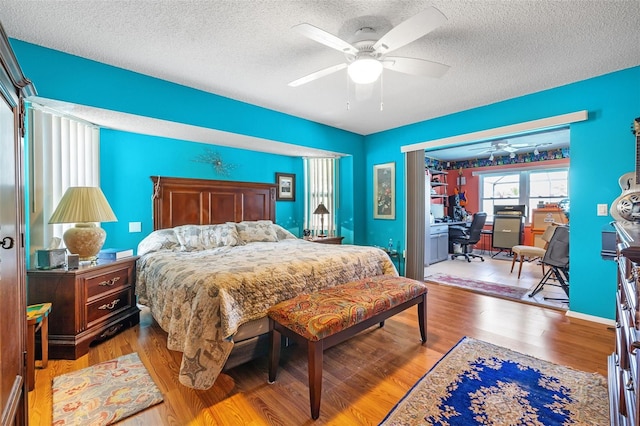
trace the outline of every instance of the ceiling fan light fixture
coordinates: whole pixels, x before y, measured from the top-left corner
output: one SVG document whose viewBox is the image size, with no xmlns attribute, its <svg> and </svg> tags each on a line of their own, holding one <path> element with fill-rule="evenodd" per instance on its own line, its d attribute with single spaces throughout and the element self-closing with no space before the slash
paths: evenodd
<svg viewBox="0 0 640 426">
<path fill-rule="evenodd" d="M 369 84 L 375 82 L 380 76 L 382 72 L 383 66 L 379 60 L 369 57 L 362 57 L 364 58 L 359 58 L 352 62 L 348 67 L 348 74 L 352 81 L 357 84 Z"/>
</svg>

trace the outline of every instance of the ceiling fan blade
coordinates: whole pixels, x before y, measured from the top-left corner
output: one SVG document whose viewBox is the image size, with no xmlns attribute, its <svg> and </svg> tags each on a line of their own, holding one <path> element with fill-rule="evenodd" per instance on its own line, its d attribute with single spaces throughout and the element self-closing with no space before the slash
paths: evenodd
<svg viewBox="0 0 640 426">
<path fill-rule="evenodd" d="M 385 54 L 401 47 L 427 34 L 448 20 L 439 10 L 434 7 L 430 7 L 402 22 L 393 28 L 378 40 L 373 46 L 374 50 L 382 54 Z"/>
<path fill-rule="evenodd" d="M 307 23 L 303 23 L 293 26 L 292 28 L 304 36 L 310 39 L 329 47 L 345 53 L 349 53 L 354 55 L 358 53 L 358 49 L 353 46 L 349 43 L 331 34 L 326 31 Z"/>
<path fill-rule="evenodd" d="M 436 78 L 440 78 L 446 73 L 450 66 L 435 62 L 421 59 L 402 57 L 386 57 L 383 61 L 383 66 L 387 69 L 407 74 Z"/>
<path fill-rule="evenodd" d="M 338 71 L 347 67 L 347 63 L 341 63 L 315 72 L 300 78 L 288 83 L 288 86 L 295 87 L 305 84 L 328 75 Z"/>
</svg>

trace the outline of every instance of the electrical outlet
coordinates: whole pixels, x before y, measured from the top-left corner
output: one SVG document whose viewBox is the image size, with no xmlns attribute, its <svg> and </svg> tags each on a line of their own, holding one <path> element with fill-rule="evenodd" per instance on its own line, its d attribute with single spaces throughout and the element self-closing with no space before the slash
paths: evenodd
<svg viewBox="0 0 640 426">
<path fill-rule="evenodd" d="M 129 222 L 129 231 L 130 233 L 134 233 L 141 232 L 141 222 Z"/>
<path fill-rule="evenodd" d="M 608 205 L 606 204 L 597 204 L 597 215 L 600 216 L 607 216 L 608 214 Z"/>
</svg>

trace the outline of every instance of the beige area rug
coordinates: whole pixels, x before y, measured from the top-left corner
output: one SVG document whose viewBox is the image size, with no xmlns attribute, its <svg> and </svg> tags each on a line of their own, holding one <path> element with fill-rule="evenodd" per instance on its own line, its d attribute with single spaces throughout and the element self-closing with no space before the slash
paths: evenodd
<svg viewBox="0 0 640 426">
<path fill-rule="evenodd" d="M 108 425 L 114 423 L 161 402 L 163 397 L 136 352 L 112 360 L 97 364 L 81 370 L 54 377 L 53 382 L 53 425 L 57 426 L 68 425 Z"/>
<path fill-rule="evenodd" d="M 609 425 L 609 407 L 607 383 L 605 378 L 599 374 L 583 372 L 545 361 L 485 342 L 465 337 L 452 349 L 423 377 L 414 386 L 382 421 L 381 425 L 438 425 L 457 426 L 492 425 L 500 426 L 515 425 L 549 426 L 564 425 Z"/>
<path fill-rule="evenodd" d="M 425 281 L 430 282 L 463 288 L 469 290 L 479 293 L 508 299 L 521 300 L 528 292 L 528 288 L 519 287 L 496 283 L 473 279 L 461 277 L 440 273 L 436 273 L 425 277 Z"/>
</svg>

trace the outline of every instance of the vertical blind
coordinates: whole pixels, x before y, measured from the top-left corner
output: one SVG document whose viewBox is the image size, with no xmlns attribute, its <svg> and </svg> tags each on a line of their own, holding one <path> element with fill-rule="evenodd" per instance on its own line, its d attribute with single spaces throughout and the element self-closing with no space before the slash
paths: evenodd
<svg viewBox="0 0 640 426">
<path fill-rule="evenodd" d="M 65 224 L 48 225 L 48 221 L 67 188 L 73 186 L 99 186 L 99 128 L 85 123 L 42 110 L 32 105 L 28 112 L 29 144 L 29 170 L 30 246 L 29 251 L 33 254 L 35 250 L 48 247 L 52 237 L 62 237 L 64 230 L 73 225 Z"/>
<path fill-rule="evenodd" d="M 312 231 L 314 236 L 321 233 L 321 224 L 320 215 L 312 214 L 321 202 L 323 202 L 330 214 L 324 215 L 324 227 L 330 236 L 335 235 L 336 223 L 336 200 L 337 194 L 335 182 L 336 166 L 336 160 L 333 158 L 304 158 L 305 195 L 304 204 L 304 228 Z"/>
</svg>

